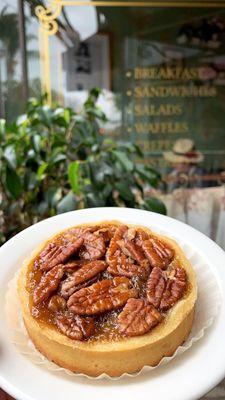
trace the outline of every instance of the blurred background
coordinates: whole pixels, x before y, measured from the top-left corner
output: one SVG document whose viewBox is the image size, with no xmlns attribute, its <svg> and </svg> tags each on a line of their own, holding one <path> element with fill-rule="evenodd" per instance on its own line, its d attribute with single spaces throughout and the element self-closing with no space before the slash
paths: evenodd
<svg viewBox="0 0 225 400">
<path fill-rule="evenodd" d="M 82 207 L 109 206 L 135 207 L 168 214 L 197 228 L 225 248 L 225 67 L 225 8 L 223 4 L 219 7 L 203 1 L 201 7 L 155 7 L 138 7 L 127 5 L 120 7 L 96 6 L 94 2 L 83 3 L 76 7 L 76 1 L 62 7 L 59 0 L 45 2 L 38 0 L 1 0 L 0 11 L 0 131 L 1 142 L 0 165 L 1 243 L 23 228 L 48 216 Z"/>
</svg>

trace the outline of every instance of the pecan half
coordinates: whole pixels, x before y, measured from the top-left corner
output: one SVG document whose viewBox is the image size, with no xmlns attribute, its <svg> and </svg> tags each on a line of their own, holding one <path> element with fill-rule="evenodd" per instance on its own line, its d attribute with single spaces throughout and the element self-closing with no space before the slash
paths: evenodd
<svg viewBox="0 0 225 400">
<path fill-rule="evenodd" d="M 79 269 L 80 268 L 86 263 L 85 260 L 73 260 L 69 262 L 67 262 L 67 263 L 63 265 L 63 268 L 65 272 L 73 272 Z"/>
<path fill-rule="evenodd" d="M 116 309 L 120 307 L 125 304 L 128 299 L 132 297 L 137 297 L 138 294 L 136 290 L 132 288 L 130 280 L 124 277 L 117 277 L 112 280 L 106 279 L 98 282 L 88 287 L 82 289 L 73 294 L 68 300 L 67 305 L 71 311 L 77 314 L 84 315 L 90 315 L 99 314 L 108 311 Z"/>
<path fill-rule="evenodd" d="M 55 242 L 49 243 L 45 249 L 41 253 L 35 265 L 40 267 L 41 270 L 49 270 L 55 266 L 55 265 L 60 264 L 65 262 L 81 247 L 83 243 L 83 239 L 82 238 L 74 239 L 70 241 L 65 241 L 65 238 L 60 238 Z M 70 237 L 71 239 L 71 234 Z"/>
<path fill-rule="evenodd" d="M 135 240 L 137 244 L 137 245 L 141 246 L 143 241 L 148 239 L 149 238 L 149 234 L 143 230 L 141 229 L 137 229 L 136 232 Z"/>
<path fill-rule="evenodd" d="M 83 240 L 83 245 L 79 253 L 79 257 L 82 259 L 89 260 L 95 260 L 99 259 L 103 257 L 106 251 L 105 241 L 104 240 L 103 236 L 95 234 L 96 233 L 87 232 L 82 236 Z"/>
<path fill-rule="evenodd" d="M 63 275 L 63 269 L 61 264 L 59 264 L 43 275 L 37 287 L 34 289 L 33 298 L 34 305 L 36 305 L 40 303 L 49 298 L 52 293 L 57 290 L 58 287 L 61 279 Z"/>
<path fill-rule="evenodd" d="M 94 226 L 89 226 L 77 227 L 69 229 L 68 233 L 71 235 L 72 235 L 78 238 L 81 237 L 83 237 L 84 234 L 88 232 L 92 232 L 96 231 L 99 227 L 98 225 Z"/>
<path fill-rule="evenodd" d="M 149 261 L 152 268 L 157 267 L 164 269 L 168 266 L 174 256 L 174 250 L 158 239 L 153 237 L 151 238 L 143 241 L 142 244 L 142 248 L 146 256 Z"/>
<path fill-rule="evenodd" d="M 145 275 L 149 270 L 149 262 L 146 258 L 141 247 L 136 244 L 133 240 L 129 240 L 125 239 L 126 240 L 122 240 L 118 241 L 118 243 L 123 253 L 129 257 L 129 259 L 131 259 L 135 261 L 139 264 L 143 266 L 146 271 L 145 270 Z"/>
<path fill-rule="evenodd" d="M 67 312 L 60 314 L 56 315 L 55 321 L 58 328 L 61 332 L 70 338 L 74 340 L 81 340 L 89 337 L 93 334 L 94 330 L 94 322 L 93 318 L 84 318 L 78 315 L 74 315 L 73 313 L 67 311 Z"/>
<path fill-rule="evenodd" d="M 132 227 L 130 229 L 129 227 L 126 233 L 126 237 L 128 240 L 132 240 L 135 239 L 137 232 L 136 228 Z"/>
<path fill-rule="evenodd" d="M 129 278 L 137 276 L 144 278 L 146 278 L 147 274 L 147 270 L 144 266 L 135 264 L 131 260 L 126 258 L 124 254 L 117 256 L 117 264 L 109 265 L 107 269 L 109 273 L 116 276 L 119 275 L 124 276 Z"/>
<path fill-rule="evenodd" d="M 154 267 L 152 271 L 147 282 L 146 288 L 147 298 L 150 304 L 154 305 L 154 307 L 159 308 L 163 294 L 165 290 L 166 284 L 166 280 L 165 275 L 161 268 L 157 267 Z"/>
<path fill-rule="evenodd" d="M 79 290 L 88 286 L 90 286 L 94 283 L 97 282 L 100 277 L 100 275 L 97 275 L 83 283 L 76 286 L 73 286 L 66 290 L 65 289 L 64 287 L 62 290 L 62 285 L 65 283 L 69 283 L 72 278 L 70 275 L 66 280 L 61 283 L 61 287 L 60 288 L 59 293 L 64 299 L 68 299 L 73 293 Z"/>
<path fill-rule="evenodd" d="M 124 236 L 129 232 L 126 226 L 120 226 L 116 231 L 114 236 L 111 241 L 106 255 L 106 259 L 109 265 L 108 268 L 108 272 L 114 275 L 120 275 L 130 277 L 137 276 L 146 277 L 148 270 L 148 265 L 149 263 L 141 252 L 141 250 L 130 240 L 124 240 Z M 134 263 L 135 259 L 140 265 Z"/>
<path fill-rule="evenodd" d="M 146 300 L 140 299 L 136 299 L 131 298 L 127 302 L 123 310 L 118 317 L 119 331 L 124 334 L 128 336 L 135 336 L 142 335 L 148 332 L 159 323 L 161 322 L 163 318 L 161 314 L 153 306 L 148 304 Z"/>
<path fill-rule="evenodd" d="M 85 264 L 77 271 L 71 275 L 63 282 L 62 281 L 61 292 L 62 293 L 64 298 L 67 293 L 70 293 L 72 288 L 73 292 L 74 292 L 73 288 L 82 283 L 89 280 L 97 275 L 101 272 L 105 270 L 107 265 L 104 261 L 93 261 Z"/>
<path fill-rule="evenodd" d="M 146 290 L 148 302 L 150 303 L 160 310 L 165 311 L 172 307 L 183 295 L 186 289 L 187 285 L 187 279 L 186 272 L 183 268 L 179 267 L 172 269 L 169 271 L 162 271 L 161 268 L 155 267 L 152 271 L 148 280 Z"/>
<path fill-rule="evenodd" d="M 130 258 L 132 258 L 137 261 L 140 262 L 141 262 L 144 260 L 144 256 L 140 249 L 136 246 L 136 244 L 131 241 L 120 240 L 116 243 L 118 243 L 120 249 L 122 250 L 123 254 Z"/>
<path fill-rule="evenodd" d="M 111 267 L 113 267 L 117 265 L 118 261 L 117 262 L 118 257 L 121 253 L 121 250 L 119 245 L 118 242 L 122 240 L 125 233 L 126 231 L 127 233 L 127 227 L 123 225 L 122 225 L 118 227 L 113 237 L 110 242 L 108 249 L 106 253 L 106 260 Z"/>
<path fill-rule="evenodd" d="M 61 311 L 66 309 L 67 303 L 66 305 L 66 300 L 62 297 L 58 295 L 53 295 L 50 300 L 48 304 L 48 309 L 53 312 L 56 312 Z"/>
<path fill-rule="evenodd" d="M 116 229 L 116 227 L 112 225 L 111 225 L 104 227 L 104 226 L 95 231 L 96 236 L 97 235 L 101 235 L 103 237 L 104 241 L 108 243 L 111 240 L 115 233 Z"/>
</svg>

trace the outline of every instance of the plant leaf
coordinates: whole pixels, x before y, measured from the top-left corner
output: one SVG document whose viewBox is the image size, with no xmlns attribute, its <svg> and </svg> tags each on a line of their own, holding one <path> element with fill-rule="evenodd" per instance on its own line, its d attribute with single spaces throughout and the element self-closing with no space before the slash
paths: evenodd
<svg viewBox="0 0 225 400">
<path fill-rule="evenodd" d="M 97 99 L 101 93 L 102 91 L 100 88 L 96 87 L 92 88 L 90 91 L 90 95 L 96 98 Z"/>
<path fill-rule="evenodd" d="M 25 124 L 25 121 L 26 123 L 28 118 L 27 114 L 23 114 L 19 116 L 16 121 L 16 125 L 19 126 Z"/>
<path fill-rule="evenodd" d="M 6 187 L 7 189 L 14 198 L 17 199 L 19 198 L 22 192 L 22 186 L 20 178 L 16 172 L 10 168 L 8 166 L 6 169 Z"/>
<path fill-rule="evenodd" d="M 78 161 L 74 161 L 69 165 L 68 172 L 69 181 L 72 189 L 75 194 L 77 195 L 80 193 L 79 182 L 79 174 L 80 162 Z"/>
<path fill-rule="evenodd" d="M 71 110 L 67 108 L 65 109 L 64 110 L 64 118 L 67 124 L 69 124 L 71 117 Z"/>
<path fill-rule="evenodd" d="M 4 157 L 7 161 L 8 164 L 11 169 L 16 169 L 17 163 L 16 153 L 15 148 L 13 145 L 9 145 L 5 148 L 4 153 Z"/>
<path fill-rule="evenodd" d="M 48 203 L 44 201 L 40 202 L 37 209 L 38 213 L 43 216 L 49 209 Z"/>
<path fill-rule="evenodd" d="M 54 187 L 50 187 L 45 193 L 45 198 L 46 202 L 51 206 L 49 207 L 55 207 L 57 203 L 61 200 L 62 195 L 62 191 L 61 188 Z"/>
<path fill-rule="evenodd" d="M 48 163 L 44 162 L 39 166 L 39 167 L 37 171 L 37 177 L 39 181 L 43 180 L 44 179 L 46 175 L 45 176 L 45 172 L 48 166 Z"/>
<path fill-rule="evenodd" d="M 117 182 L 115 185 L 115 187 L 118 191 L 120 195 L 120 196 L 123 200 L 133 202 L 134 200 L 134 196 L 132 192 L 127 184 L 128 183 L 122 182 Z"/>
<path fill-rule="evenodd" d="M 85 203 L 86 207 L 103 207 L 105 204 L 104 200 L 101 198 L 97 192 L 90 192 L 85 195 Z"/>
<path fill-rule="evenodd" d="M 155 197 L 150 197 L 147 199 L 145 199 L 144 208 L 150 211 L 151 211 L 162 214 L 166 215 L 167 214 L 167 210 L 165 204 L 159 199 Z"/>
<path fill-rule="evenodd" d="M 133 145 L 135 149 L 136 154 L 140 156 L 138 157 L 144 158 L 144 154 L 140 146 L 136 144 L 133 144 Z"/>
<path fill-rule="evenodd" d="M 129 159 L 125 152 L 120 151 L 116 150 L 114 150 L 113 153 L 118 161 L 119 161 L 122 166 L 124 167 L 125 171 L 129 172 L 133 171 L 134 166 L 133 162 Z"/>
<path fill-rule="evenodd" d="M 36 188 L 37 184 L 37 174 L 34 172 L 27 169 L 27 170 L 24 176 L 24 189 L 27 190 L 34 190 Z"/>
<path fill-rule="evenodd" d="M 59 153 L 52 157 L 51 162 L 54 164 L 61 161 L 65 160 L 67 158 L 65 154 Z"/>
<path fill-rule="evenodd" d="M 160 174 L 155 170 L 153 168 L 147 167 L 141 164 L 137 165 L 136 164 L 135 171 L 139 176 L 141 179 L 155 187 L 156 187 L 158 182 L 160 179 Z"/>
<path fill-rule="evenodd" d="M 65 213 L 66 212 L 75 210 L 76 208 L 77 203 L 76 198 L 73 192 L 71 191 L 65 195 L 58 204 L 57 207 L 57 214 Z"/>
<path fill-rule="evenodd" d="M 39 108 L 39 117 L 41 122 L 45 125 L 49 127 L 51 126 L 52 118 L 52 112 L 51 108 L 48 105 L 44 105 Z"/>
<path fill-rule="evenodd" d="M 106 199 L 111 193 L 113 189 L 112 185 L 108 183 L 104 186 L 104 187 L 101 192 L 104 199 Z"/>
<path fill-rule="evenodd" d="M 5 136 L 6 124 L 6 123 L 5 119 L 0 119 L 0 137 L 4 137 Z"/>
<path fill-rule="evenodd" d="M 98 163 L 100 164 L 92 163 L 90 165 L 94 179 L 97 183 L 104 183 L 104 181 L 107 176 L 109 177 L 113 175 L 113 168 L 108 164 L 103 161 L 104 162 Z"/>
<path fill-rule="evenodd" d="M 96 107 L 94 108 L 86 108 L 86 112 L 90 115 L 101 120 L 102 121 L 106 122 L 107 120 L 105 113 L 100 109 Z"/>
<path fill-rule="evenodd" d="M 36 133 L 33 137 L 33 145 L 36 152 L 39 152 L 41 148 L 41 137 L 37 134 Z"/>
</svg>

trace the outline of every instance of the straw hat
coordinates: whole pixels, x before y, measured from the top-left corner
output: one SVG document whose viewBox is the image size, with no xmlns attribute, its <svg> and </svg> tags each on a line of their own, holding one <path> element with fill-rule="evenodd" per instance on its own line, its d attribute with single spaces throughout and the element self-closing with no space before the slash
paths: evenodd
<svg viewBox="0 0 225 400">
<path fill-rule="evenodd" d="M 171 163 L 198 163 L 202 161 L 204 157 L 202 153 L 196 150 L 195 151 L 195 146 L 194 142 L 190 139 L 186 138 L 182 139 L 177 139 L 173 146 L 172 151 L 166 152 L 163 153 L 164 158 Z"/>
</svg>

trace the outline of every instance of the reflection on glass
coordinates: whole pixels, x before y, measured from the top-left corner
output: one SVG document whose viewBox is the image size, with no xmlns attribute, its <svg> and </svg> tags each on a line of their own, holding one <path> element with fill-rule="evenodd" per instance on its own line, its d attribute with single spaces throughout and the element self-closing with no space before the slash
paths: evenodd
<svg viewBox="0 0 225 400">
<path fill-rule="evenodd" d="M 225 74 L 225 47 L 224 43 L 225 31 L 225 11 L 221 9 L 160 9 L 129 7 L 102 7 L 86 6 L 80 8 L 66 6 L 58 19 L 68 23 L 69 45 L 57 39 L 58 45 L 52 38 L 52 45 L 56 54 L 57 47 L 60 54 L 62 70 L 57 70 L 56 56 L 52 52 L 53 89 L 61 93 L 65 105 L 68 105 L 76 110 L 80 109 L 87 96 L 88 91 L 94 86 L 102 87 L 101 105 L 107 112 L 110 133 L 122 138 L 128 138 L 139 145 L 146 155 L 146 163 L 158 165 L 165 174 L 172 172 L 173 168 L 162 154 L 172 149 L 178 139 L 192 140 L 204 156 L 198 168 L 216 174 L 224 169 L 224 149 L 223 114 Z M 61 79 L 56 79 L 57 73 L 61 73 Z M 215 179 L 211 184 L 215 185 Z"/>
<path fill-rule="evenodd" d="M 54 36 L 49 36 L 50 60 L 50 75 L 53 100 L 79 111 L 85 101 L 89 90 L 96 86 L 103 90 L 98 103 L 106 113 L 109 121 L 104 129 L 108 135 L 129 140 L 139 145 L 145 156 L 145 163 L 159 166 L 163 174 L 167 176 L 173 173 L 174 167 L 162 154 L 173 150 L 177 141 L 185 139 L 193 142 L 195 147 L 204 157 L 198 165 L 198 170 L 204 171 L 199 175 L 211 174 L 218 175 L 225 167 L 224 105 L 225 95 L 225 8 L 177 8 L 127 7 L 97 7 L 89 4 L 88 6 L 64 6 L 57 19 L 58 29 Z M 1 10 L 0 43 L 1 67 L 1 109 L 5 108 L 8 117 L 18 114 L 23 106 L 19 99 L 21 80 L 18 37 L 17 10 L 13 0 L 5 0 Z M 45 72 L 41 75 L 37 47 L 38 21 L 35 15 L 36 2 L 30 0 L 26 2 L 26 21 L 27 51 L 30 95 L 40 94 L 40 78 L 44 78 Z M 15 22 L 8 35 L 10 44 L 6 44 L 4 37 L 4 22 L 8 17 Z M 214 185 L 219 181 L 215 178 L 210 182 L 200 184 Z"/>
</svg>

